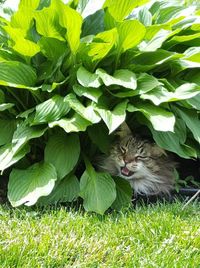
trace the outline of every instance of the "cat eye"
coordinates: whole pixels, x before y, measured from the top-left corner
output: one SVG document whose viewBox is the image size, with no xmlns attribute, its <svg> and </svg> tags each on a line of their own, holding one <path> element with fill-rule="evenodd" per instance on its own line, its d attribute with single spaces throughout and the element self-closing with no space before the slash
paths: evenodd
<svg viewBox="0 0 200 268">
<path fill-rule="evenodd" d="M 147 156 L 143 156 L 137 155 L 139 156 L 135 156 L 135 160 L 137 161 L 138 160 L 147 160 L 149 158 Z"/>
</svg>

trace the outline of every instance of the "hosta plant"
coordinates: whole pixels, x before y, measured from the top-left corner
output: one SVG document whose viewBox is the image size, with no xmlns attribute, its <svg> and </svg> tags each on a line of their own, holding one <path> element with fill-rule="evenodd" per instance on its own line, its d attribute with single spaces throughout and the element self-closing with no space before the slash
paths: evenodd
<svg viewBox="0 0 200 268">
<path fill-rule="evenodd" d="M 109 174 L 98 172 L 95 167 L 95 157 L 102 153 L 107 153 L 114 137 L 115 130 L 126 120 L 133 130 L 144 132 L 161 147 L 183 158 L 197 158 L 200 154 L 200 122 L 199 117 L 200 101 L 200 12 L 195 6 L 185 7 L 181 1 L 115 0 L 88 0 L 70 1 L 66 4 L 60 0 L 21 0 L 17 11 L 7 21 L 3 16 L 0 20 L 0 136 L 0 160 L 1 180 L 9 175 L 8 198 L 13 206 L 38 204 L 42 205 L 60 202 L 70 202 L 81 196 L 85 209 L 102 214 L 110 207 L 117 209 L 130 203 L 132 192 L 128 183 L 121 178 L 112 178 Z"/>
</svg>

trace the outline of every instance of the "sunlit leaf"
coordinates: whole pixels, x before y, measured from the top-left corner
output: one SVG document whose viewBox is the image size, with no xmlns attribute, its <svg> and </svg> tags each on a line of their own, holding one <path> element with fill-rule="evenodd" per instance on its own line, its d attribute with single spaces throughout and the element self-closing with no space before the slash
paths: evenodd
<svg viewBox="0 0 200 268">
<path fill-rule="evenodd" d="M 126 69 L 124 69 L 116 70 L 112 76 L 108 74 L 102 69 L 98 69 L 97 68 L 96 73 L 102 79 L 104 84 L 107 86 L 114 85 L 118 85 L 126 88 L 133 89 L 133 90 L 136 89 L 137 83 L 136 79 L 136 75 L 132 72 Z"/>
<path fill-rule="evenodd" d="M 96 105 L 95 109 L 101 117 L 107 126 L 109 130 L 109 134 L 111 133 L 121 125 L 121 123 L 125 121 L 126 113 L 127 102 L 126 100 L 113 107 L 115 108 L 111 111 L 101 106 Z"/>
<path fill-rule="evenodd" d="M 49 194 L 53 190 L 57 176 L 54 166 L 48 163 L 37 163 L 25 170 L 13 169 L 10 175 L 8 187 L 8 198 L 12 206 L 16 207 L 24 204 L 28 206 L 34 205 L 41 196 L 45 196 Z"/>
</svg>

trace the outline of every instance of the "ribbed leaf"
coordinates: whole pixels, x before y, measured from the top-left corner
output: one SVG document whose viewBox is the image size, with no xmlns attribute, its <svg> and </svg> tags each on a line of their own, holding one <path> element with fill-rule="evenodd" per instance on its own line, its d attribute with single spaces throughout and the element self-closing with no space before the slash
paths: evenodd
<svg viewBox="0 0 200 268">
<path fill-rule="evenodd" d="M 66 175 L 70 173 L 77 163 L 80 154 L 80 150 L 79 137 L 75 134 L 67 135 L 61 134 L 57 134 L 52 136 L 51 136 L 47 144 L 45 149 L 45 153 L 44 157 L 45 161 L 54 165 L 56 169 L 58 176 L 59 179 L 63 179 Z"/>
<path fill-rule="evenodd" d="M 11 61 L 13 62 L 0 62 L 0 85 L 5 85 L 9 86 L 11 84 L 23 85 L 28 86 L 34 86 L 34 85 L 36 81 L 36 74 L 33 68 L 23 63 L 19 62 Z"/>
<path fill-rule="evenodd" d="M 142 51 L 155 51 L 159 48 L 161 47 L 164 42 L 169 36 L 169 34 L 172 32 L 167 30 L 161 29 L 150 41 L 144 42 L 140 44 L 139 49 Z"/>
<path fill-rule="evenodd" d="M 96 73 L 102 79 L 104 84 L 107 86 L 114 85 L 118 85 L 126 88 L 133 89 L 133 90 L 136 89 L 137 85 L 136 77 L 134 73 L 126 69 L 124 69 L 116 70 L 112 76 L 108 74 L 102 69 L 98 69 L 97 68 Z"/>
<path fill-rule="evenodd" d="M 8 198 L 12 206 L 16 207 L 24 204 L 28 206 L 34 205 L 41 196 L 45 196 L 51 193 L 54 187 L 57 176 L 54 166 L 48 163 L 37 163 L 25 170 L 13 169 L 11 173 L 9 178 L 8 191 Z"/>
<path fill-rule="evenodd" d="M 16 28 L 21 28 L 27 30 L 29 29 L 31 21 L 32 21 L 33 17 L 34 10 L 36 10 L 39 4 L 40 0 L 21 0 L 20 2 L 18 11 L 14 13 L 14 14 L 11 19 L 11 25 Z"/>
<path fill-rule="evenodd" d="M 76 53 L 80 43 L 80 37 L 82 22 L 82 18 L 78 12 L 66 5 L 60 0 L 52 0 L 52 5 L 55 5 L 56 9 L 56 10 L 58 13 L 59 21 L 60 25 L 66 29 L 66 33 L 65 36 L 69 44 L 72 53 Z"/>
<path fill-rule="evenodd" d="M 98 123 L 101 119 L 95 111 L 93 106 L 91 105 L 87 106 L 89 107 L 84 107 L 81 102 L 80 103 L 74 94 L 70 94 L 66 96 L 65 100 L 71 108 L 75 111 L 85 119 L 91 122 L 92 123 Z"/>
<path fill-rule="evenodd" d="M 148 103 L 142 104 L 143 103 L 132 106 L 134 105 L 129 104 L 127 109 L 129 112 L 133 112 L 138 111 L 142 112 L 145 117 L 150 121 L 155 130 L 160 131 L 174 131 L 175 117 L 172 113 L 160 107 L 156 107 Z"/>
<path fill-rule="evenodd" d="M 17 143 L 13 144 L 9 143 L 10 144 L 3 145 L 0 149 L 0 171 L 3 171 L 17 162 L 21 159 L 30 151 L 30 147 L 26 144 L 22 143 Z"/>
<path fill-rule="evenodd" d="M 73 88 L 74 92 L 80 97 L 84 96 L 85 97 L 97 103 L 99 98 L 103 93 L 100 89 L 92 88 L 86 88 L 77 84 L 78 85 L 74 85 Z"/>
<path fill-rule="evenodd" d="M 42 37 L 39 41 L 38 43 L 40 47 L 42 53 L 49 59 L 53 61 L 57 61 L 59 58 L 60 57 L 65 53 L 67 49 L 67 45 L 66 43 L 54 38 L 48 37 Z"/>
<path fill-rule="evenodd" d="M 114 28 L 113 29 L 106 31 L 98 33 L 93 40 L 93 41 L 88 47 L 88 56 L 92 57 L 92 61 L 98 61 L 104 58 L 111 50 L 116 44 L 118 40 L 118 35 L 117 30 L 118 29 Z"/>
<path fill-rule="evenodd" d="M 117 209 L 115 210 L 120 210 L 124 207 L 127 207 L 131 205 L 132 195 L 133 195 L 133 191 L 128 181 L 125 180 L 121 178 L 117 177 L 114 178 L 114 179 L 116 186 L 117 197 L 116 198 L 113 204 L 112 203 L 112 208 Z"/>
<path fill-rule="evenodd" d="M 88 131 L 89 136 L 92 142 L 92 143 L 96 144 L 98 148 L 102 153 L 106 154 L 110 153 L 109 152 L 110 147 L 113 142 L 113 137 L 112 135 L 108 135 L 108 130 L 104 123 L 102 122 L 99 124 L 94 125 L 90 127 L 89 127 L 87 131 Z"/>
<path fill-rule="evenodd" d="M 168 91 L 167 89 L 161 86 L 157 87 L 151 91 L 147 93 L 141 95 L 141 98 L 151 100 L 155 105 L 159 105 L 164 102 L 172 102 L 187 99 L 189 99 L 199 94 L 200 94 L 200 86 L 196 85 L 198 84 L 187 83 L 185 84 L 184 84 L 179 87 L 173 92 Z"/>
<path fill-rule="evenodd" d="M 99 88 L 101 84 L 102 84 L 100 79 L 98 75 L 94 73 L 92 73 L 87 70 L 83 67 L 80 67 L 77 72 L 77 79 L 78 81 L 82 86 L 87 87 Z"/>
<path fill-rule="evenodd" d="M 10 26 L 5 26 L 4 28 L 9 35 L 12 40 L 13 40 L 15 44 L 13 47 L 14 50 L 19 53 L 23 55 L 23 56 L 27 56 L 31 57 L 38 53 L 40 51 L 40 47 L 35 43 L 25 38 L 26 36 L 26 31 L 23 30 L 25 29 L 13 28 Z"/>
<path fill-rule="evenodd" d="M 145 28 L 139 21 L 135 20 L 128 20 L 119 24 L 119 25 L 117 28 L 117 29 L 119 36 L 118 51 L 120 51 L 120 53 L 124 52 L 129 49 L 134 47 L 140 43 L 144 37 L 146 32 L 146 30 Z"/>
<path fill-rule="evenodd" d="M 61 127 L 64 131 L 68 133 L 72 132 L 76 132 L 85 131 L 90 124 L 91 126 L 91 122 L 90 122 L 79 115 L 80 114 L 75 113 L 71 118 L 63 118 L 57 121 L 56 121 L 49 123 L 49 127 L 52 128 L 56 126 L 57 126 Z"/>
<path fill-rule="evenodd" d="M 188 109 L 180 108 L 182 109 L 176 108 L 175 110 L 180 116 L 184 121 L 188 128 L 192 133 L 195 139 L 200 143 L 200 120 L 197 112 L 196 111 L 192 111 Z"/>
<path fill-rule="evenodd" d="M 61 117 L 65 115 L 69 112 L 70 108 L 68 104 L 64 101 L 64 98 L 58 95 L 56 95 L 46 101 L 36 106 L 36 111 L 35 116 L 33 122 L 33 124 L 44 123 L 51 122 L 61 118 Z"/>
<path fill-rule="evenodd" d="M 137 1 L 129 0 L 106 0 L 104 6 L 104 7 L 108 7 L 109 12 L 116 21 L 122 21 L 125 17 L 129 15 L 134 8 L 143 4 L 149 2 L 149 0 L 135 0 Z"/>
<path fill-rule="evenodd" d="M 16 128 L 16 121 L 14 120 L 6 120 L 0 119 L 0 130 L 1 128 L 0 135 L 0 146 L 6 144 L 6 143 L 10 143 L 12 140 L 13 134 Z"/>
<path fill-rule="evenodd" d="M 116 197 L 116 193 L 115 184 L 112 178 L 109 174 L 103 173 L 97 173 L 90 164 L 87 164 L 87 169 L 83 174 L 80 180 L 80 195 L 83 199 L 84 200 L 83 204 L 84 208 L 88 211 L 94 211 L 100 214 L 103 214 L 111 205 L 115 199 Z"/>
<path fill-rule="evenodd" d="M 181 139 L 180 141 L 181 133 L 178 131 L 184 131 L 181 129 L 175 129 L 175 133 L 170 132 L 156 131 L 152 128 L 150 128 L 153 135 L 153 138 L 155 141 L 160 147 L 172 152 L 173 152 L 180 156 L 180 157 L 188 159 L 192 157 L 197 157 L 195 150 L 190 147 L 186 145 L 182 144 Z"/>
<path fill-rule="evenodd" d="M 34 17 L 36 21 L 36 28 L 39 34 L 40 34 L 45 37 L 54 38 L 62 41 L 66 40 L 64 38 L 64 32 L 62 36 L 62 32 L 63 32 L 59 24 L 59 20 L 58 13 L 59 12 L 58 8 L 54 5 L 52 0 L 52 4 L 48 7 L 38 11 L 34 12 Z"/>
<path fill-rule="evenodd" d="M 76 176 L 74 175 L 70 175 L 59 181 L 57 181 L 53 190 L 49 195 L 45 197 L 41 197 L 39 200 L 39 204 L 46 205 L 52 204 L 56 204 L 60 202 L 71 202 L 77 198 L 79 196 L 80 190 L 79 182 Z"/>
<path fill-rule="evenodd" d="M 97 105 L 95 108 L 95 109 L 101 117 L 107 126 L 109 130 L 109 134 L 111 133 L 121 125 L 121 123 L 125 121 L 126 113 L 127 101 L 124 101 L 115 106 L 115 108 L 111 111 L 103 107 Z"/>
<path fill-rule="evenodd" d="M 25 121 L 22 121 L 17 127 L 17 128 L 14 133 L 13 136 L 12 142 L 14 143 L 18 143 L 20 142 L 21 144 L 25 143 L 31 139 L 37 138 L 42 136 L 45 132 L 48 129 L 42 126 L 31 126 L 27 125 Z"/>
</svg>

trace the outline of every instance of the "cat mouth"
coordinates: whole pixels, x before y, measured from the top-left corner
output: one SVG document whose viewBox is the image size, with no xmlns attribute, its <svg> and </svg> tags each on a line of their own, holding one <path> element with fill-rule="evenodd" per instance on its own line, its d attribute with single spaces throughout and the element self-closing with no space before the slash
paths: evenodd
<svg viewBox="0 0 200 268">
<path fill-rule="evenodd" d="M 129 177 L 133 175 L 135 173 L 131 171 L 125 166 L 126 167 L 121 167 L 121 174 L 124 176 Z"/>
</svg>

